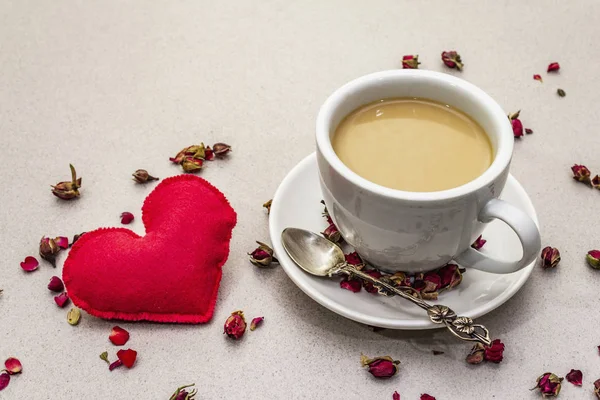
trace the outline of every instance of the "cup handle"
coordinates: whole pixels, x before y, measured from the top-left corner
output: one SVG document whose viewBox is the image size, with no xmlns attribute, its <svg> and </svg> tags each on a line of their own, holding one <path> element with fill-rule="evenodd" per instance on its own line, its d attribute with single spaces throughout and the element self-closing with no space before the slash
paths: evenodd
<svg viewBox="0 0 600 400">
<path fill-rule="evenodd" d="M 534 221 L 526 214 L 516 207 L 504 201 L 495 198 L 488 201 L 481 211 L 478 216 L 478 220 L 484 223 L 487 223 L 496 218 L 502 220 L 513 229 L 520 239 L 523 250 L 523 256 L 519 261 L 511 262 L 503 261 L 491 258 L 476 250 L 470 247 L 462 253 L 455 257 L 455 261 L 463 266 L 497 274 L 506 274 L 518 271 L 531 263 L 537 256 L 541 248 L 541 241 L 539 231 Z"/>
</svg>

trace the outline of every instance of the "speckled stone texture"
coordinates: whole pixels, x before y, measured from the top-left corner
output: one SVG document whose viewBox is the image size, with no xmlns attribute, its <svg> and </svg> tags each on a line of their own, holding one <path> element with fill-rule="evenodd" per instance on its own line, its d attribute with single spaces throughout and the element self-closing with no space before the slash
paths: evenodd
<svg viewBox="0 0 600 400">
<path fill-rule="evenodd" d="M 529 391 L 540 373 L 551 371 L 563 376 L 573 367 L 584 371 L 583 389 L 565 382 L 560 399 L 592 398 L 591 383 L 599 376 L 598 333 L 600 272 L 585 266 L 585 251 L 599 247 L 600 194 L 570 179 L 570 165 L 584 163 L 595 173 L 600 171 L 600 114 L 597 107 L 600 55 L 597 50 L 599 2 L 517 1 L 270 1 L 51 1 L 5 0 L 0 3 L 0 162 L 2 262 L 0 266 L 0 359 L 15 355 L 23 361 L 24 375 L 14 377 L 0 399 L 167 399 L 176 386 L 196 382 L 202 399 L 391 399 L 395 389 L 407 400 L 426 392 L 439 399 L 535 399 L 540 395 Z M 536 131 L 516 143 L 512 172 L 528 191 L 539 213 L 544 244 L 559 247 L 563 260 L 555 271 L 536 270 L 521 291 L 503 306 L 479 320 L 507 344 L 503 364 L 472 367 L 463 362 L 470 347 L 449 337 L 446 332 L 376 332 L 323 309 L 300 291 L 280 269 L 258 270 L 246 260 L 255 240 L 268 241 L 267 217 L 260 205 L 271 197 L 285 173 L 314 149 L 314 123 L 319 106 L 332 91 L 349 80 L 374 71 L 399 67 L 403 54 L 419 53 L 422 68 L 444 71 L 439 54 L 446 49 L 458 49 L 466 65 L 463 73 L 450 71 L 483 88 L 509 112 L 520 108 L 523 124 Z M 66 255 L 59 256 L 57 271 L 45 263 L 34 273 L 24 274 L 18 263 L 35 252 L 41 235 L 70 235 L 101 226 L 118 226 L 121 211 L 133 211 L 137 218 L 129 227 L 143 235 L 140 213 L 142 202 L 155 183 L 136 187 L 129 175 L 140 167 L 163 179 L 180 171 L 167 160 L 182 147 L 199 142 L 225 141 L 235 146 L 230 160 L 212 162 L 201 174 L 227 195 L 239 217 L 212 324 L 192 326 L 122 323 L 132 334 L 127 346 L 139 351 L 135 368 L 110 371 L 98 355 L 107 349 L 113 358 L 117 349 L 107 339 L 113 323 L 85 315 L 77 328 L 66 323 L 66 309 L 57 309 L 46 286 L 51 276 L 59 272 Z M 236 343 L 222 335 L 223 320 L 236 309 L 243 309 L 248 317 L 265 316 L 265 324 Z M 360 352 L 373 356 L 388 354 L 402 361 L 398 377 L 377 382 L 359 366 Z M 69 178 L 68 162 L 74 163 L 83 179 L 82 197 L 76 202 L 61 202 L 50 194 L 49 185 Z M 561 63 L 561 72 L 550 76 L 544 71 L 551 60 Z M 531 79 L 536 72 L 543 76 L 544 84 Z M 556 88 L 565 89 L 567 96 L 559 99 Z M 431 349 L 446 352 L 433 357 Z"/>
</svg>

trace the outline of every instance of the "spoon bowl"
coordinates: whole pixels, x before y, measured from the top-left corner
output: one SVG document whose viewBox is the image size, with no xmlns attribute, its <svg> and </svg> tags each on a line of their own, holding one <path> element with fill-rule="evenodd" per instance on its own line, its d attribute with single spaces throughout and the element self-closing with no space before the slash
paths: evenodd
<svg viewBox="0 0 600 400">
<path fill-rule="evenodd" d="M 328 276 L 331 270 L 335 267 L 345 262 L 344 254 L 340 247 L 327 239 L 313 232 L 302 229 L 294 228 L 290 227 L 283 230 L 282 235 L 282 243 L 284 248 L 292 260 L 301 268 L 308 273 L 317 276 Z"/>
</svg>

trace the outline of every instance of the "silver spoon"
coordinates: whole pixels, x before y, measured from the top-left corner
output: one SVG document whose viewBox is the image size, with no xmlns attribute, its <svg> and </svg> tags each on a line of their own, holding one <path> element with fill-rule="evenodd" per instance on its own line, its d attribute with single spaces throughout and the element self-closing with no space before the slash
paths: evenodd
<svg viewBox="0 0 600 400">
<path fill-rule="evenodd" d="M 440 305 L 432 305 L 424 301 L 416 291 L 409 287 L 397 287 L 389 280 L 375 278 L 357 269 L 345 261 L 344 254 L 340 247 L 320 235 L 306 230 L 295 228 L 286 228 L 282 233 L 282 242 L 284 248 L 292 260 L 301 268 L 308 273 L 316 276 L 331 277 L 335 275 L 344 274 L 350 277 L 357 277 L 370 282 L 377 288 L 380 293 L 386 295 L 397 295 L 409 301 L 426 310 L 431 321 L 436 324 L 444 324 L 453 335 L 463 340 L 478 342 L 487 345 L 491 344 L 489 332 L 485 326 L 473 323 L 471 317 L 457 316 L 455 312 L 446 306 Z"/>
</svg>

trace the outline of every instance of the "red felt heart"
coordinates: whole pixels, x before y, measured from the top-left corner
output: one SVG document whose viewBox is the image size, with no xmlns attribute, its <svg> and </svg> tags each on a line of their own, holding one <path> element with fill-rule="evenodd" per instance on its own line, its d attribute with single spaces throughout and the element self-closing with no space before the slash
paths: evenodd
<svg viewBox="0 0 600 400">
<path fill-rule="evenodd" d="M 142 208 L 142 218 L 147 234 L 141 237 L 130 230 L 122 228 L 101 228 L 84 234 L 73 246 L 64 264 L 63 280 L 73 303 L 93 315 L 106 319 L 144 320 L 160 322 L 201 323 L 211 320 L 222 272 L 221 268 L 227 259 L 232 231 L 236 223 L 236 214 L 222 193 L 204 179 L 191 175 L 181 175 L 163 180 L 147 197 Z"/>
</svg>

